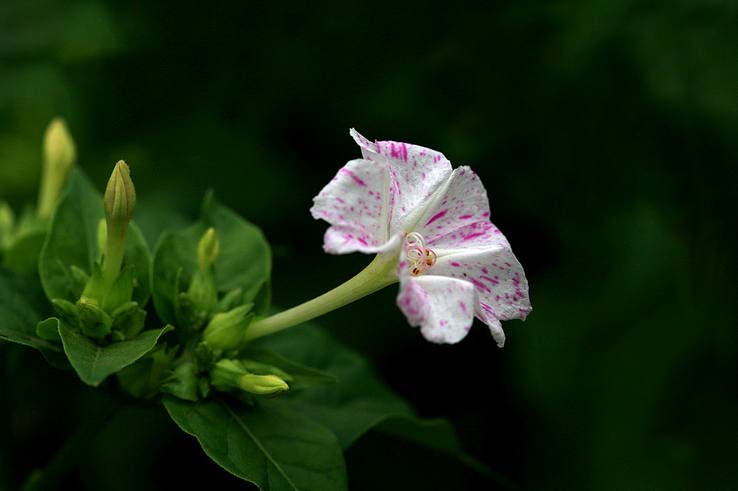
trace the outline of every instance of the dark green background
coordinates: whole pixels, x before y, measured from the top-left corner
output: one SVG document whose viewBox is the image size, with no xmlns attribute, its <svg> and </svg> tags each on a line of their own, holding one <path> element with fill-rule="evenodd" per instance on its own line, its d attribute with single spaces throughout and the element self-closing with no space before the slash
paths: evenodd
<svg viewBox="0 0 738 491">
<path fill-rule="evenodd" d="M 371 138 L 410 141 L 443 151 L 456 165 L 469 164 L 481 175 L 490 197 L 494 221 L 508 237 L 528 274 L 534 309 L 527 322 L 507 322 L 508 345 L 500 351 L 480 324 L 456 347 L 427 344 L 395 308 L 393 287 L 322 319 L 339 338 L 372 358 L 388 383 L 412 401 L 421 415 L 447 417 L 455 423 L 469 453 L 527 489 L 728 489 L 737 487 L 738 383 L 736 289 L 738 118 L 738 9 L 732 0 L 652 2 L 600 0 L 486 2 L 484 7 L 444 2 L 320 2 L 272 7 L 244 2 L 198 2 L 6 0 L 0 4 L 0 196 L 16 205 L 35 200 L 43 129 L 54 114 L 66 117 L 79 147 L 79 164 L 101 188 L 116 159 L 130 163 L 140 199 L 138 217 L 151 237 L 167 222 L 155 212 L 162 204 L 191 215 L 207 187 L 263 229 L 274 247 L 274 301 L 283 307 L 308 299 L 343 281 L 369 261 L 363 256 L 332 257 L 321 253 L 324 224 L 310 219 L 311 199 L 343 164 L 360 153 L 347 134 L 352 125 Z M 77 385 L 70 378 L 48 371 L 36 353 L 4 350 L 0 483 L 9 487 L 33 467 L 43 464 L 63 438 L 74 408 L 85 408 L 85 397 L 46 392 L 47 380 L 61 393 Z M 135 422 L 100 439 L 97 471 L 83 471 L 78 478 L 92 489 L 163 489 L 184 461 L 186 481 L 219 479 L 219 490 L 239 485 L 200 457 L 192 439 L 171 436 L 170 424 L 153 416 L 143 418 L 153 437 Z M 377 489 L 404 466 L 411 486 L 446 473 L 433 455 L 418 462 L 397 442 L 378 442 L 370 436 L 347 455 L 354 488 Z M 116 476 L 104 486 L 96 473 Z"/>
</svg>

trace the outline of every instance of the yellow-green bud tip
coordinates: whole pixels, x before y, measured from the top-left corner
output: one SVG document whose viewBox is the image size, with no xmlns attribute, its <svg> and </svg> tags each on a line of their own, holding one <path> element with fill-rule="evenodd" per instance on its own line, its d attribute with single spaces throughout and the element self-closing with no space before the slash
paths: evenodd
<svg viewBox="0 0 738 491">
<path fill-rule="evenodd" d="M 288 384 L 282 379 L 275 375 L 265 375 L 245 374 L 240 377 L 239 385 L 242 390 L 259 395 L 268 395 L 283 392 L 289 390 Z"/>
<path fill-rule="evenodd" d="M 63 119 L 56 117 L 51 121 L 46 130 L 44 137 L 43 147 L 45 162 L 54 164 L 68 171 L 76 159 L 76 147 L 69 131 Z"/>
<path fill-rule="evenodd" d="M 116 165 L 107 184 L 104 199 L 105 212 L 108 223 L 109 233 L 113 224 L 118 224 L 122 222 L 127 223 L 132 217 L 136 202 L 136 195 L 134 186 L 130 176 L 130 170 L 128 166 L 124 161 L 120 160 Z"/>
<path fill-rule="evenodd" d="M 219 253 L 219 242 L 217 234 L 214 228 L 210 227 L 202 236 L 198 244 L 198 262 L 200 270 L 204 271 L 210 268 L 214 264 L 218 257 Z"/>
<path fill-rule="evenodd" d="M 13 227 L 15 219 L 13 211 L 11 207 L 7 203 L 0 201 L 0 232 L 9 230 Z"/>
<path fill-rule="evenodd" d="M 49 218 L 56 207 L 59 196 L 74 163 L 76 159 L 76 150 L 74 142 L 62 118 L 54 118 L 46 129 L 43 141 L 43 169 L 39 196 L 38 213 L 42 218 Z"/>
</svg>

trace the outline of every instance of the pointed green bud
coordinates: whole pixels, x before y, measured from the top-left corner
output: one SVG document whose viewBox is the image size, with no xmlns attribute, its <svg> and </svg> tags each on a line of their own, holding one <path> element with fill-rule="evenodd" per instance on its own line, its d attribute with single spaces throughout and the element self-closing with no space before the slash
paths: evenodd
<svg viewBox="0 0 738 491">
<path fill-rule="evenodd" d="M 80 299 L 77 303 L 77 308 L 79 313 L 80 323 L 80 327 L 84 335 L 97 339 L 101 339 L 108 335 L 111 331 L 112 324 L 112 320 L 109 315 L 102 310 L 94 301 L 84 299 Z"/>
<path fill-rule="evenodd" d="M 197 248 L 197 255 L 198 267 L 193 276 L 182 304 L 190 310 L 187 316 L 196 319 L 203 319 L 198 324 L 202 323 L 209 318 L 211 313 L 216 309 L 218 302 L 218 293 L 213 266 L 219 254 L 219 243 L 217 235 L 213 228 L 209 228 L 199 240 Z"/>
<path fill-rule="evenodd" d="M 245 332 L 254 316 L 249 314 L 253 304 L 248 304 L 236 308 L 224 313 L 215 314 L 203 333 L 203 339 L 211 348 L 226 351 L 234 350 L 239 348 L 243 342 Z"/>
<path fill-rule="evenodd" d="M 115 166 L 107 185 L 104 197 L 104 203 L 106 223 L 106 237 L 103 264 L 103 271 L 104 285 L 111 286 L 121 270 L 129 221 L 132 217 L 136 201 L 136 194 L 127 164 L 121 160 Z"/>
<path fill-rule="evenodd" d="M 119 230 L 124 224 L 127 228 L 128 221 L 132 218 L 136 202 L 136 195 L 134 186 L 130 176 L 130 170 L 127 164 L 123 160 L 119 160 L 116 164 L 106 187 L 104 198 L 105 216 L 110 230 Z"/>
<path fill-rule="evenodd" d="M 262 375 L 248 374 L 242 376 L 240 380 L 240 388 L 244 391 L 259 395 L 270 395 L 280 393 L 289 390 L 289 385 L 282 379 L 275 375 Z"/>
<path fill-rule="evenodd" d="M 279 393 L 289 390 L 288 384 L 281 378 L 275 375 L 259 375 L 248 372 L 240 361 L 228 359 L 222 359 L 211 369 L 210 374 L 211 384 L 217 389 L 221 391 L 230 391 L 239 389 L 253 394 L 262 395 L 267 395 Z"/>
<path fill-rule="evenodd" d="M 56 118 L 51 121 L 44 135 L 43 148 L 43 164 L 38 207 L 38 215 L 42 218 L 48 218 L 53 214 L 63 187 L 76 159 L 76 150 L 74 142 L 62 118 Z"/>
<path fill-rule="evenodd" d="M 11 243 L 15 222 L 15 216 L 10 206 L 4 202 L 0 202 L 0 250 L 7 248 Z"/>
<path fill-rule="evenodd" d="M 191 283 L 186 293 L 187 300 L 191 305 L 196 314 L 195 317 L 199 317 L 205 320 L 210 317 L 210 313 L 214 311 L 217 306 L 218 300 L 218 293 L 213 272 L 212 270 L 203 271 L 199 270 L 194 273 Z"/>
<path fill-rule="evenodd" d="M 204 271 L 209 269 L 213 266 L 219 255 L 219 240 L 217 235 L 215 229 L 211 227 L 203 235 L 199 241 L 197 250 L 198 258 L 198 265 L 200 270 Z"/>
<path fill-rule="evenodd" d="M 275 375 L 288 382 L 292 381 L 293 377 L 277 367 L 264 363 L 253 360 L 244 359 L 240 361 L 242 366 L 248 371 L 254 374 L 261 375 Z"/>
</svg>

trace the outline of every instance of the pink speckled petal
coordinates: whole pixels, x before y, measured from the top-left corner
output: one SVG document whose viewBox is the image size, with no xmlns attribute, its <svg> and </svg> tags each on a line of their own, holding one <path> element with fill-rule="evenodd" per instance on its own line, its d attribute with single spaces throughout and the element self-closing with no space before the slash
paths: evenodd
<svg viewBox="0 0 738 491">
<path fill-rule="evenodd" d="M 479 222 L 488 222 L 490 213 L 488 198 L 485 189 L 477 175 L 469 167 L 463 166 L 455 169 L 448 180 L 437 191 L 422 216 L 420 216 L 414 229 L 425 237 L 428 244 L 437 246 L 445 244 L 440 238 L 451 234 L 459 228 Z"/>
<path fill-rule="evenodd" d="M 441 249 L 453 249 L 488 248 L 490 247 L 499 249 L 510 248 L 508 241 L 498 228 L 489 221 L 480 221 L 469 224 L 463 225 L 443 235 L 430 236 L 425 242 L 429 247 Z"/>
<path fill-rule="evenodd" d="M 310 211 L 315 219 L 322 219 L 333 225 L 327 231 L 324 238 L 324 248 L 328 253 L 341 254 L 358 251 L 368 253 L 378 252 L 385 246 L 389 239 L 387 227 L 388 217 L 388 172 L 386 166 L 366 160 L 358 159 L 347 163 L 314 199 L 314 204 Z"/>
<path fill-rule="evenodd" d="M 423 147 L 405 143 L 390 141 L 370 141 L 351 128 L 350 134 L 361 148 L 365 159 L 388 164 L 391 178 L 390 215 L 390 233 L 404 232 L 409 220 L 416 220 L 417 215 L 425 205 L 429 196 L 446 180 L 452 171 L 451 163 L 439 152 Z"/>
<path fill-rule="evenodd" d="M 411 326 L 421 326 L 421 332 L 426 339 L 435 343 L 456 343 L 465 337 L 470 329 L 474 319 L 475 297 L 475 291 L 473 285 L 468 282 L 441 276 L 419 276 L 410 278 L 405 278 L 401 281 L 400 292 L 397 298 L 397 304 L 406 316 Z"/>
<path fill-rule="evenodd" d="M 493 314 L 489 313 L 482 307 L 481 302 L 478 302 L 475 312 L 476 317 L 486 324 L 489 328 L 494 340 L 500 348 L 504 347 L 505 341 L 505 335 L 500 320 L 496 318 Z"/>
<path fill-rule="evenodd" d="M 492 320 L 525 319 L 531 310 L 527 281 L 523 269 L 509 247 L 492 246 L 484 248 L 454 249 L 435 249 L 439 259 L 427 274 L 442 275 L 467 281 L 474 285 L 478 295 L 477 316 L 492 329 L 494 335 L 497 327 Z"/>
</svg>

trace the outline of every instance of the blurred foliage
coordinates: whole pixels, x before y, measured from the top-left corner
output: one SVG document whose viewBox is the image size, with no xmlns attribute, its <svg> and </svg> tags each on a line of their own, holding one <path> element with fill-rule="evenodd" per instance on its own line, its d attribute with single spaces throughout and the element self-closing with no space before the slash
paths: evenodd
<svg viewBox="0 0 738 491">
<path fill-rule="evenodd" d="M 447 2 L 328 2 L 274 6 L 234 1 L 212 4 L 130 1 L 5 0 L 0 6 L 0 196 L 16 206 L 35 200 L 43 129 L 54 114 L 66 117 L 79 147 L 79 163 L 99 186 L 119 157 L 131 164 L 141 204 L 136 216 L 150 241 L 174 221 L 161 205 L 192 215 L 207 187 L 215 187 L 224 202 L 263 227 L 274 248 L 274 302 L 287 306 L 319 294 L 364 266 L 368 257 L 327 257 L 320 249 L 324 225 L 309 218 L 310 200 L 344 162 L 359 155 L 346 130 L 354 125 L 369 137 L 410 141 L 442 150 L 454 163 L 474 166 L 488 188 L 495 223 L 505 232 L 529 275 L 534 310 L 527 323 L 507 323 L 508 345 L 500 351 L 480 325 L 459 346 L 433 346 L 422 340 L 394 306 L 394 288 L 325 317 L 323 323 L 350 345 L 372 356 L 387 382 L 412 401 L 423 416 L 447 416 L 457 425 L 468 452 L 529 489 L 726 489 L 738 482 L 735 460 L 738 354 L 736 291 L 733 280 L 738 243 L 735 168 L 738 157 L 738 6 L 729 0 L 623 1 L 614 0 L 502 1 L 463 7 Z M 38 354 L 0 346 L 3 392 L 0 432 L 0 488 L 23 478 L 37 461 L 46 461 L 75 422 L 54 425 L 61 410 L 84 404 L 86 391 L 67 376 L 47 370 Z M 186 478 L 235 487 L 240 485 L 199 457 L 193 442 L 178 439 L 158 415 L 122 415 L 161 433 L 160 439 L 146 439 L 112 426 L 95 439 L 96 450 L 80 480 L 90 489 L 153 489 L 165 482 L 167 464 L 202 471 Z M 373 435 L 348 454 L 349 472 L 369 489 L 393 444 Z M 105 479 L 91 462 L 127 471 L 116 480 Z M 35 389 L 40 379 L 58 381 L 49 394 Z M 428 468 L 407 462 L 414 477 Z M 158 459 L 135 462 L 152 450 Z M 395 461 L 386 471 L 401 472 Z"/>
</svg>

